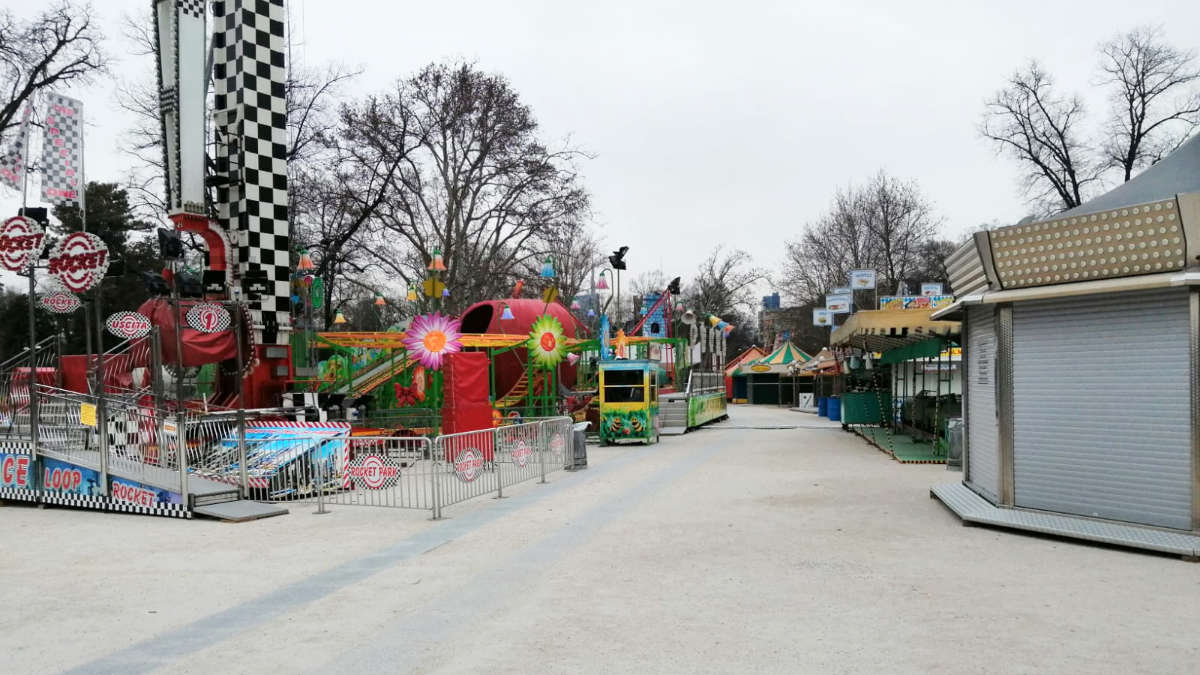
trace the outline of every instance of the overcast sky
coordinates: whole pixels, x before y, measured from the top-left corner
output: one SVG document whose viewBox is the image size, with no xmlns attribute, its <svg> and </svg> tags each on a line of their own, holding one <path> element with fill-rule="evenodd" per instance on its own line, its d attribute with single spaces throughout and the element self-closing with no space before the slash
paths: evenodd
<svg viewBox="0 0 1200 675">
<path fill-rule="evenodd" d="M 531 0 L 388 3 L 362 0 L 290 0 L 294 56 L 313 66 L 332 60 L 365 70 L 348 91 L 351 95 L 380 90 L 432 60 L 462 57 L 507 77 L 535 113 L 548 140 L 567 138 L 596 157 L 581 166 L 605 244 L 629 246 L 629 275 L 660 267 L 670 276 L 688 275 L 716 244 L 744 248 L 765 271 L 775 272 L 782 261 L 783 245 L 826 208 L 834 191 L 883 170 L 918 182 L 944 221 L 944 235 L 954 237 L 983 222 L 1012 222 L 1025 215 L 1014 163 L 996 155 L 976 133 L 983 102 L 1017 66 L 1036 56 L 1066 89 L 1084 94 L 1096 113 L 1105 102 L 1093 94 L 1097 43 L 1119 31 L 1145 23 L 1164 25 L 1171 42 L 1191 48 L 1200 18 L 1200 4 L 1161 0 L 1066 2 L 744 2 L 536 2 Z M 85 99 L 87 120 L 87 179 L 120 181 L 127 163 L 114 146 L 127 121 L 116 111 L 110 82 L 68 93 Z M 149 14 L 149 0 L 105 0 L 94 4 L 106 27 L 116 75 L 148 65 L 124 53 L 118 23 L 122 13 Z M 5 0 L 21 16 L 31 11 L 25 3 Z M 7 214 L 16 208 L 10 192 L 0 204 Z"/>
</svg>

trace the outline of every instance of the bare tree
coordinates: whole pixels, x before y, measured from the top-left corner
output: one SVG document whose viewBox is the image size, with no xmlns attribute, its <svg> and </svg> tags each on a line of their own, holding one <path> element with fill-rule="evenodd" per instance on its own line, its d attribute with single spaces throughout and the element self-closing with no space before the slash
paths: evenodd
<svg viewBox="0 0 1200 675">
<path fill-rule="evenodd" d="M 920 248 L 937 230 L 939 223 L 932 213 L 932 205 L 922 194 L 914 181 L 904 182 L 890 176 L 881 170 L 865 188 L 861 202 L 877 271 L 881 274 L 885 283 L 893 283 L 906 277 L 915 267 L 920 257 Z"/>
<path fill-rule="evenodd" d="M 395 281 L 414 284 L 422 266 L 414 255 L 399 255 L 396 246 L 388 244 L 379 220 L 380 211 L 399 184 L 403 167 L 420 139 L 411 133 L 414 123 L 410 115 L 383 107 L 377 98 L 369 97 L 363 101 L 343 106 L 338 127 L 325 131 L 306 152 L 312 152 L 311 161 L 302 162 L 294 173 L 291 191 L 291 209 L 294 240 L 298 247 L 309 249 L 317 264 L 316 274 L 324 280 L 325 293 L 324 311 L 328 322 L 340 303 L 357 295 L 395 287 Z"/>
<path fill-rule="evenodd" d="M 1200 78 L 1200 70 L 1195 65 L 1195 51 L 1178 49 L 1165 43 L 1161 27 L 1140 27 L 1115 37 L 1100 45 L 1102 84 L 1111 88 L 1111 116 L 1106 125 L 1101 150 L 1104 167 L 1118 170 L 1127 182 L 1136 170 L 1155 162 L 1181 145 L 1200 122 L 1200 92 L 1193 86 Z"/>
<path fill-rule="evenodd" d="M 19 122 L 18 115 L 24 104 L 40 91 L 88 82 L 106 66 L 106 58 L 101 48 L 102 36 L 93 22 L 90 5 L 62 0 L 30 21 L 17 19 L 10 10 L 0 10 L 0 80 L 0 89 L 5 93 L 0 109 L 0 135 Z"/>
<path fill-rule="evenodd" d="M 1031 201 L 1047 213 L 1073 208 L 1084 201 L 1088 186 L 1099 179 L 1100 170 L 1079 135 L 1085 106 L 1077 96 L 1064 97 L 1055 92 L 1052 79 L 1035 60 L 1025 68 L 1014 73 L 1007 85 L 988 100 L 980 131 L 984 137 L 993 141 L 998 152 L 1012 156 L 1022 167 L 1024 192 Z"/>
<path fill-rule="evenodd" d="M 413 118 L 417 148 L 406 156 L 399 189 L 393 192 L 381 217 L 394 243 L 398 240 L 424 264 L 439 249 L 449 270 L 443 275 L 452 294 L 446 305 L 451 311 L 463 308 L 470 300 L 504 295 L 523 267 L 536 260 L 546 233 L 581 219 L 588 210 L 589 196 L 580 185 L 572 162 L 584 155 L 573 148 L 549 149 L 538 139 L 536 119 L 503 76 L 481 72 L 473 65 L 440 63 L 427 66 L 411 78 L 398 82 L 394 91 L 379 101 L 388 114 Z M 395 264 L 399 267 L 413 259 L 402 252 Z"/>
<path fill-rule="evenodd" d="M 686 306 L 694 311 L 716 315 L 725 319 L 737 321 L 734 317 L 741 317 L 754 309 L 753 286 L 766 278 L 760 267 L 755 267 L 748 253 L 739 249 L 733 249 L 726 252 L 718 245 L 697 268 L 695 277 L 687 281 L 683 294 Z"/>
<path fill-rule="evenodd" d="M 940 222 L 933 213 L 933 207 L 914 181 L 903 181 L 881 171 L 863 186 L 848 188 L 837 193 L 828 213 L 806 227 L 799 240 L 787 243 L 783 270 L 777 281 L 789 299 L 798 304 L 823 304 L 825 293 L 831 288 L 847 285 L 850 271 L 856 269 L 874 269 L 878 273 L 877 282 L 880 288 L 889 289 L 930 265 L 926 258 L 933 254 L 927 244 L 939 229 Z"/>
<path fill-rule="evenodd" d="M 540 291 L 551 284 L 558 289 L 560 301 L 569 306 L 572 299 L 586 291 L 590 292 L 591 274 L 603 261 L 600 245 L 582 218 L 577 218 L 551 228 L 540 235 L 534 246 L 540 251 L 530 264 L 526 264 L 520 274 L 522 278 L 535 281 L 530 289 Z M 552 261 L 556 277 L 543 280 L 540 276 L 542 264 L 547 259 Z"/>
</svg>

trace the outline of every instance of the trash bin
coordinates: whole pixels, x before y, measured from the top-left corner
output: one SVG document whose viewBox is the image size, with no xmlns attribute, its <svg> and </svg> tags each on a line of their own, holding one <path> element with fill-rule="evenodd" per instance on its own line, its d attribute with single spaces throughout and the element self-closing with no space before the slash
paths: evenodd
<svg viewBox="0 0 1200 675">
<path fill-rule="evenodd" d="M 949 470 L 957 468 L 961 470 L 962 464 L 963 434 L 964 427 L 962 422 L 962 418 L 956 417 L 947 420 L 946 430 L 947 444 L 947 469 Z"/>
<path fill-rule="evenodd" d="M 573 471 L 587 468 L 586 435 L 586 430 L 589 426 L 589 422 L 581 422 L 573 425 L 573 440 L 571 450 L 571 455 L 566 464 L 566 470 Z"/>
<path fill-rule="evenodd" d="M 828 418 L 831 421 L 840 421 L 841 417 L 840 397 L 829 397 L 827 406 Z"/>
<path fill-rule="evenodd" d="M 819 397 L 818 402 L 818 415 L 822 417 L 827 417 L 828 413 L 828 397 Z"/>
</svg>

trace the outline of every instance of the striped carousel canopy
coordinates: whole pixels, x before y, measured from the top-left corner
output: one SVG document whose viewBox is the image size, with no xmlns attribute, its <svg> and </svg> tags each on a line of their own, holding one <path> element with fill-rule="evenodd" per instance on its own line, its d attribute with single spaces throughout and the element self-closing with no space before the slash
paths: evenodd
<svg viewBox="0 0 1200 675">
<path fill-rule="evenodd" d="M 802 364 L 809 361 L 812 357 L 789 342 L 785 342 L 780 347 L 771 353 L 759 359 L 743 364 L 738 370 L 739 374 L 761 374 L 766 373 L 787 374 L 791 365 L 795 363 Z"/>
</svg>

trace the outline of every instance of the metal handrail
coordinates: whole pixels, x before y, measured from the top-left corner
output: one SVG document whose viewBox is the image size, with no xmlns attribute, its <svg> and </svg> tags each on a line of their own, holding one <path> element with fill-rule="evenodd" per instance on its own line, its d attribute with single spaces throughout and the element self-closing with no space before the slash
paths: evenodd
<svg viewBox="0 0 1200 675">
<path fill-rule="evenodd" d="M 29 350 L 28 346 L 22 348 L 21 352 L 11 357 L 0 363 L 0 371 L 29 358 L 28 354 Z M 52 342 L 58 339 L 58 335 L 53 335 L 47 337 L 40 341 L 35 346 L 35 350 L 39 351 L 45 348 Z"/>
</svg>

